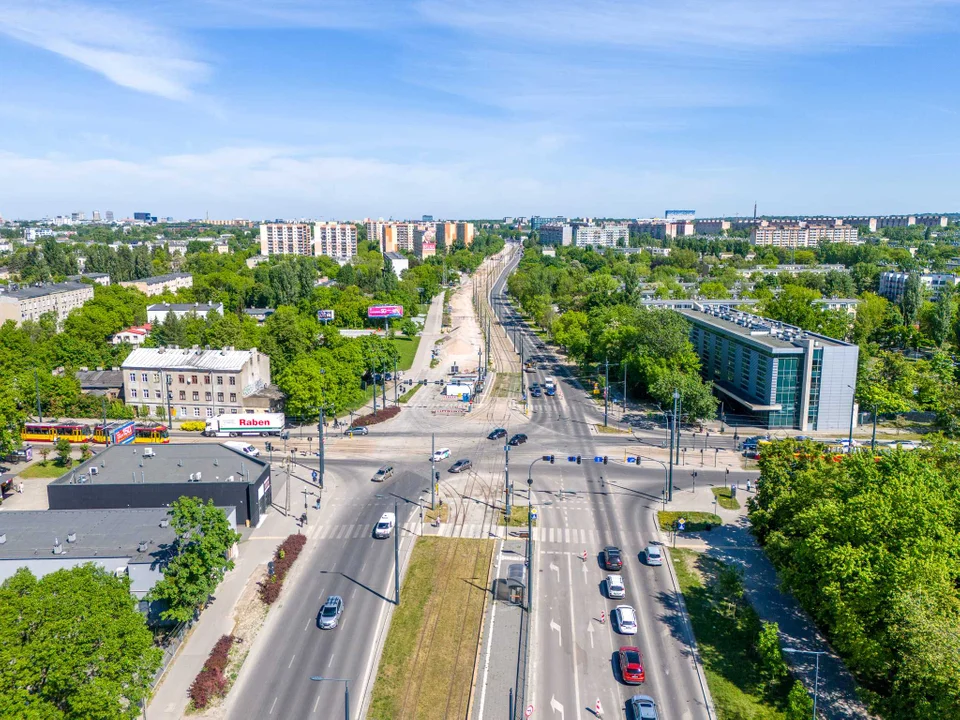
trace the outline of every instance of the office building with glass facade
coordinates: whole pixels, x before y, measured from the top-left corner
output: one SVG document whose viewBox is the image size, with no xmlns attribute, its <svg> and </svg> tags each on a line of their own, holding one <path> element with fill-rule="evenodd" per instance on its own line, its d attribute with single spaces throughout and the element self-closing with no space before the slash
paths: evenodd
<svg viewBox="0 0 960 720">
<path fill-rule="evenodd" d="M 691 341 L 700 358 L 704 379 L 713 382 L 715 390 L 723 401 L 726 416 L 735 415 L 739 422 L 768 428 L 789 428 L 805 431 L 848 429 L 853 409 L 858 363 L 858 346 L 754 315 L 722 307 L 693 304 L 693 308 L 677 310 L 691 322 Z"/>
</svg>

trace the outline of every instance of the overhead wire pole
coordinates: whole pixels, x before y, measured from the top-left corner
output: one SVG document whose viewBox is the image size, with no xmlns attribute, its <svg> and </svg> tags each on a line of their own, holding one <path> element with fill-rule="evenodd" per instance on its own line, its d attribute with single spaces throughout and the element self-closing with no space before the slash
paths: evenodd
<svg viewBox="0 0 960 720">
<path fill-rule="evenodd" d="M 511 514 L 511 491 L 509 477 L 509 442 L 506 435 L 504 436 L 505 468 L 505 493 L 506 497 L 505 506 L 505 515 L 508 519 Z"/>
<path fill-rule="evenodd" d="M 668 501 L 672 502 L 673 486 L 674 446 L 677 411 L 677 406 L 679 399 L 679 392 L 675 389 L 673 395 L 674 403 L 670 426 L 671 426 L 669 456 L 669 474 L 667 492 L 667 497 Z"/>
<path fill-rule="evenodd" d="M 431 474 L 430 478 L 431 498 L 431 510 L 435 510 L 436 473 L 435 468 L 436 449 L 435 448 L 435 433 L 431 433 Z"/>
<path fill-rule="evenodd" d="M 609 389 L 609 360 L 607 356 L 605 359 L 605 374 L 604 397 L 604 427 L 607 427 L 608 423 L 608 411 Z"/>
<path fill-rule="evenodd" d="M 399 555 L 400 543 L 400 532 L 398 502 L 395 501 L 395 511 L 394 516 L 396 525 L 394 529 L 395 547 L 395 603 L 398 607 L 400 603 L 400 559 Z"/>
</svg>

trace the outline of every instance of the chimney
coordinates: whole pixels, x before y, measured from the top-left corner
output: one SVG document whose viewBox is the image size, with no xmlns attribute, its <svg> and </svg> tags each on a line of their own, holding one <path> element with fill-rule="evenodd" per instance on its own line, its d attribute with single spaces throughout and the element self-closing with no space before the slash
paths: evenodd
<svg viewBox="0 0 960 720">
<path fill-rule="evenodd" d="M 139 553 L 144 553 L 147 549 L 148 545 L 146 541 L 140 541 L 138 545 L 137 550 Z"/>
<path fill-rule="evenodd" d="M 55 538 L 55 542 L 53 548 L 53 554 L 58 555 L 63 554 L 63 549 L 61 544 L 58 538 Z"/>
<path fill-rule="evenodd" d="M 67 542 L 72 544 L 76 542 L 77 540 L 77 536 L 75 532 L 72 531 L 68 533 L 67 538 Z"/>
</svg>

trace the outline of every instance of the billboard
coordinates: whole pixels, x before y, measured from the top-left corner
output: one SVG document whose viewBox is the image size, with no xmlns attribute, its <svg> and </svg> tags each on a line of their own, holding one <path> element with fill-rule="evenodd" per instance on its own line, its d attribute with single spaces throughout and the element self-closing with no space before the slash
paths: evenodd
<svg viewBox="0 0 960 720">
<path fill-rule="evenodd" d="M 395 318 L 403 317 L 403 307 L 398 305 L 380 305 L 378 306 L 370 306 L 368 309 L 368 318 L 374 319 Z"/>
<path fill-rule="evenodd" d="M 325 310 L 317 310 L 317 319 L 320 321 L 327 321 L 334 320 L 335 316 L 335 311 L 331 309 Z"/>
</svg>

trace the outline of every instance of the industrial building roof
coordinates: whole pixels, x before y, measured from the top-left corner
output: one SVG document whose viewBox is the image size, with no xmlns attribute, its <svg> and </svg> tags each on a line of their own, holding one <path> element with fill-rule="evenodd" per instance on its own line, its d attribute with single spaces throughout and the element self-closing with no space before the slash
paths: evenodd
<svg viewBox="0 0 960 720">
<path fill-rule="evenodd" d="M 773 350 L 800 350 L 798 342 L 805 339 L 812 339 L 825 346 L 848 347 L 849 343 L 806 331 L 797 327 L 748 313 L 737 311 L 727 307 L 712 307 L 700 306 L 694 309 L 682 309 L 676 310 L 695 323 L 702 323 L 741 337 L 746 341 L 761 345 Z"/>
<path fill-rule="evenodd" d="M 240 371 L 251 358 L 256 349 L 246 350 L 235 350 L 231 348 L 218 349 L 182 348 L 170 347 L 172 348 L 138 348 L 132 351 L 123 362 L 122 367 L 126 369 L 185 370 Z"/>
<path fill-rule="evenodd" d="M 91 371 L 85 369 L 75 372 L 75 376 L 80 383 L 82 390 L 100 390 L 121 388 L 123 383 L 122 371 L 118 369 L 113 369 L 109 370 L 101 369 Z"/>
<path fill-rule="evenodd" d="M 54 481 L 53 485 L 84 484 L 88 485 L 147 484 L 241 482 L 253 483 L 259 478 L 266 463 L 220 444 L 204 443 L 200 444 L 115 445 L 108 447 Z"/>
<path fill-rule="evenodd" d="M 22 287 L 18 290 L 6 291 L 0 294 L 0 298 L 5 296 L 20 299 L 30 299 L 49 295 L 75 291 L 85 289 L 92 289 L 92 285 L 72 282 L 63 282 L 65 283 L 47 284 L 37 287 L 36 286 Z"/>
<path fill-rule="evenodd" d="M 0 516 L 0 560 L 91 558 L 130 558 L 133 563 L 155 562 L 163 559 L 168 545 L 175 540 L 175 532 L 168 522 L 167 508 L 143 509 L 99 509 L 81 510 L 3 511 Z"/>
</svg>

